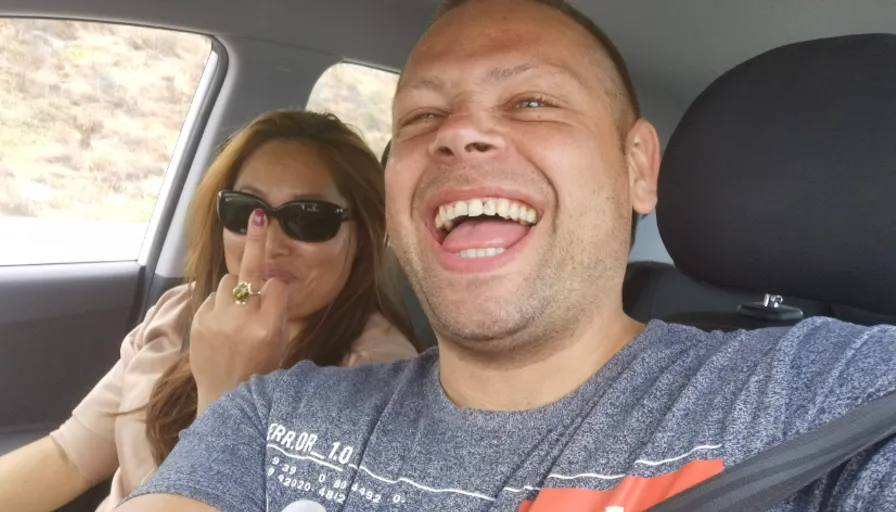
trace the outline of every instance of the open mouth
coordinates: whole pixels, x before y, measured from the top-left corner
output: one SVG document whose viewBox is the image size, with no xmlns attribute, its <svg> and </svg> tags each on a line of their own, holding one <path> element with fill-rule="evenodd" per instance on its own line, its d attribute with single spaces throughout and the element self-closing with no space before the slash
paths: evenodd
<svg viewBox="0 0 896 512">
<path fill-rule="evenodd" d="M 438 231 L 441 244 L 445 250 L 465 259 L 476 258 L 488 258 L 500 255 L 527 236 L 540 219 L 537 210 L 531 206 L 520 201 L 498 197 L 485 197 L 452 202 L 440 206 L 435 213 L 435 227 Z"/>
</svg>

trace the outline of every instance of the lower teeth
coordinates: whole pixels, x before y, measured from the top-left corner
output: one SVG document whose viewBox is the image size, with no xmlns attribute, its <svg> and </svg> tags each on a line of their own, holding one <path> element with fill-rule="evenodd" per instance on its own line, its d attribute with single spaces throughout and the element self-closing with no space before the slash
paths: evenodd
<svg viewBox="0 0 896 512">
<path fill-rule="evenodd" d="M 484 249 L 470 249 L 461 251 L 457 254 L 462 258 L 475 258 L 492 257 L 500 254 L 506 251 L 504 248 L 488 248 Z"/>
</svg>

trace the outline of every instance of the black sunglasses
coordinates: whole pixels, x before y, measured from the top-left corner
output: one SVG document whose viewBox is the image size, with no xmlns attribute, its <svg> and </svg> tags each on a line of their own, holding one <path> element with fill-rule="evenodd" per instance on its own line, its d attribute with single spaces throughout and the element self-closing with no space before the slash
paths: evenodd
<svg viewBox="0 0 896 512">
<path fill-rule="evenodd" d="M 284 233 L 291 238 L 304 242 L 324 242 L 333 238 L 338 232 L 343 222 L 351 218 L 348 209 L 329 202 L 317 200 L 299 200 L 286 203 L 274 209 L 256 196 L 245 193 L 225 190 L 218 193 L 217 210 L 218 216 L 224 227 L 233 233 L 246 234 L 251 214 L 257 209 L 263 210 L 267 216 L 278 220 Z"/>
</svg>

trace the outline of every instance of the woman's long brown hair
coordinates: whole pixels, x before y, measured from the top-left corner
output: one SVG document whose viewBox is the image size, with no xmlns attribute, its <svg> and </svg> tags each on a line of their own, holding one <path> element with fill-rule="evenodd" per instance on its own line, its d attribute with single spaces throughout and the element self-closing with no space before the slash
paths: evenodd
<svg viewBox="0 0 896 512">
<path fill-rule="evenodd" d="M 417 345 L 402 302 L 396 274 L 397 265 L 386 247 L 384 174 L 378 159 L 360 137 L 333 115 L 294 110 L 280 110 L 261 115 L 226 141 L 201 182 L 192 200 L 188 224 L 189 248 L 185 280 L 192 285 L 190 303 L 192 316 L 226 273 L 221 224 L 215 211 L 218 191 L 232 187 L 243 164 L 249 155 L 266 143 L 275 140 L 297 141 L 315 148 L 328 164 L 330 173 L 340 193 L 347 200 L 352 216 L 353 235 L 357 237 L 357 254 L 345 285 L 333 302 L 307 319 L 306 326 L 288 345 L 283 367 L 287 368 L 306 358 L 320 365 L 338 365 L 348 354 L 353 343 L 361 334 L 371 314 L 380 313 L 407 338 Z M 197 409 L 197 390 L 189 362 L 189 351 L 185 350 L 180 359 L 161 375 L 145 408 L 147 435 L 156 463 L 160 465 L 176 444 L 179 432 L 190 425 L 195 418 Z"/>
</svg>

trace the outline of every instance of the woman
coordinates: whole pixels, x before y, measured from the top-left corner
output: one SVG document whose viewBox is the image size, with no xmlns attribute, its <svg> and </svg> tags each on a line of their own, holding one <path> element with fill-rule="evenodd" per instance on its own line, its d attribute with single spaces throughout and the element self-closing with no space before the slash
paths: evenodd
<svg viewBox="0 0 896 512">
<path fill-rule="evenodd" d="M 187 284 L 166 292 L 122 343 L 120 360 L 74 411 L 70 419 L 50 435 L 0 459 L 0 499 L 0 510 L 52 510 L 70 501 L 95 484 L 114 475 L 111 493 L 99 508 L 108 511 L 146 479 L 175 446 L 178 434 L 211 402 L 255 373 L 265 373 L 309 359 L 320 365 L 356 365 L 416 356 L 412 333 L 388 268 L 392 268 L 385 245 L 384 182 L 380 163 L 361 138 L 333 116 L 285 109 L 260 116 L 227 142 L 201 182 L 192 202 Z M 236 302 L 259 321 L 235 323 L 226 308 L 214 307 L 222 301 Z"/>
</svg>

